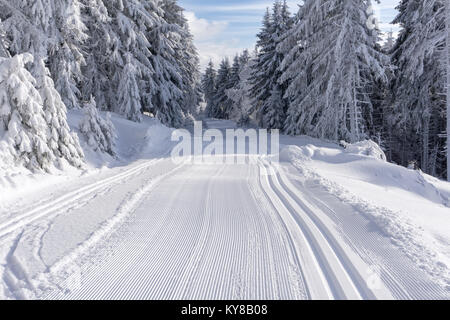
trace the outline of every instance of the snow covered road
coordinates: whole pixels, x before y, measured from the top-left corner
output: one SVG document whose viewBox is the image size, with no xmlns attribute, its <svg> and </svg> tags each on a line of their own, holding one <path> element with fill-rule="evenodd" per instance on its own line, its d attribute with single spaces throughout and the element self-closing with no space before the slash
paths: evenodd
<svg viewBox="0 0 450 320">
<path fill-rule="evenodd" d="M 29 208 L 24 208 L 0 216 L 0 256 L 2 260 L 0 288 L 8 298 L 73 299 L 394 299 L 449 298 L 448 291 L 432 281 L 426 273 L 408 259 L 366 220 L 349 207 L 334 203 L 335 199 L 319 188 L 313 192 L 299 181 L 300 173 L 289 163 L 274 164 L 255 154 L 246 164 L 194 164 L 190 162 L 175 164 L 168 157 L 137 162 L 112 175 L 60 195 L 47 198 Z"/>
</svg>

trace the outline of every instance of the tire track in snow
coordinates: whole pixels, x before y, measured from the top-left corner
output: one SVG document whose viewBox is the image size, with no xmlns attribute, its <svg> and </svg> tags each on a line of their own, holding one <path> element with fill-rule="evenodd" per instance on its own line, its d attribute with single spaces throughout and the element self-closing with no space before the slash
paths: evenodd
<svg viewBox="0 0 450 320">
<path fill-rule="evenodd" d="M 70 264 L 93 247 L 106 236 L 111 233 L 139 206 L 141 202 L 154 188 L 159 182 L 171 175 L 184 166 L 184 164 L 181 164 L 168 172 L 157 177 L 150 179 L 137 191 L 128 199 L 124 201 L 117 211 L 116 215 L 108 220 L 97 230 L 93 233 L 91 237 L 78 246 L 75 250 L 50 267 L 50 276 L 55 276 Z"/>
<path fill-rule="evenodd" d="M 312 208 L 302 199 L 297 194 L 290 183 L 282 173 L 275 167 L 264 163 L 266 170 L 272 170 L 272 174 L 268 176 L 270 183 L 279 197 L 292 214 L 299 226 L 311 245 L 332 290 L 336 299 L 375 299 L 379 298 L 386 299 L 390 299 L 394 298 L 382 283 L 376 290 L 369 289 L 367 280 L 369 274 L 364 274 L 370 268 L 341 240 L 337 240 L 332 229 L 327 227 L 321 219 L 323 216 L 317 208 Z"/>
<path fill-rule="evenodd" d="M 285 280 L 279 288 L 280 296 L 281 299 L 292 299 L 293 296 L 297 299 L 306 299 L 310 297 L 305 281 L 305 277 L 301 268 L 301 263 L 297 254 L 293 239 L 285 222 L 273 204 L 263 185 L 263 180 L 265 176 L 261 175 L 260 167 L 256 166 L 257 171 L 255 175 L 257 187 L 252 190 L 255 201 L 261 204 L 263 209 L 268 211 L 267 227 L 268 231 L 272 234 L 273 239 L 278 239 L 285 245 L 288 255 L 287 257 L 279 254 L 279 250 L 273 250 L 274 258 L 278 263 L 275 263 L 276 270 L 276 274 L 283 275 Z M 290 289 L 294 289 L 294 295 L 289 293 Z"/>
<path fill-rule="evenodd" d="M 324 300 L 333 299 L 333 295 L 332 290 L 329 285 L 325 274 L 320 265 L 314 253 L 313 248 L 305 236 L 300 230 L 298 225 L 288 208 L 284 204 L 281 198 L 280 199 L 269 181 L 269 174 L 266 167 L 260 164 L 261 185 L 267 197 L 271 202 L 283 222 L 285 227 L 288 232 L 290 241 L 294 246 L 297 259 L 302 266 L 302 270 L 307 288 L 309 298 Z"/>
<path fill-rule="evenodd" d="M 107 297 L 125 299 L 133 298 L 142 299 L 155 296 L 169 298 L 170 294 L 177 282 L 173 275 L 180 275 L 186 262 L 189 258 L 190 246 L 194 247 L 192 236 L 197 236 L 202 225 L 201 215 L 196 217 L 188 211 L 184 212 L 177 209 L 178 201 L 187 201 L 181 198 L 183 193 L 188 187 L 189 181 L 195 178 L 195 173 L 191 170 L 184 170 L 181 175 L 182 179 L 177 175 L 175 188 L 171 188 L 173 183 L 170 183 L 170 193 L 167 193 L 169 187 L 155 189 L 157 194 L 153 196 L 140 206 L 140 211 L 131 226 L 132 230 L 127 233 L 115 251 L 116 254 L 103 264 L 100 271 L 94 269 L 92 273 L 87 272 L 85 280 L 89 284 L 73 294 L 63 298 L 80 298 L 101 299 Z M 143 205 L 151 201 L 151 206 L 147 211 Z M 50 298 L 62 297 L 55 294 Z M 208 179 L 212 181 L 214 174 Z M 163 199 L 160 195 L 168 195 Z M 216 172 L 221 168 L 215 168 Z"/>
<path fill-rule="evenodd" d="M 136 174 L 139 174 L 163 159 L 150 161 L 132 168 L 121 173 L 75 190 L 46 203 L 38 206 L 24 213 L 17 215 L 6 222 L 0 224 L 0 239 L 7 235 L 17 231 L 43 217 L 49 217 L 67 208 L 77 204 L 81 199 L 93 197 L 93 193 L 100 191 L 128 178 Z"/>
<path fill-rule="evenodd" d="M 330 217 L 339 217 L 340 222 L 345 224 L 345 230 L 343 229 L 340 234 L 351 248 L 360 255 L 367 264 L 377 268 L 382 280 L 396 299 L 406 300 L 413 299 L 448 299 L 449 293 L 438 284 L 434 284 L 427 274 L 417 270 L 417 266 L 400 250 L 392 244 L 390 238 L 375 232 L 370 232 L 372 222 L 363 215 L 359 215 L 359 210 L 352 207 L 347 207 L 346 203 L 338 203 L 333 205 L 340 208 L 337 212 L 323 201 L 321 197 L 330 197 L 332 202 L 337 200 L 334 195 L 315 182 L 311 182 L 304 186 L 301 184 L 296 184 L 292 186 L 293 190 L 309 203 L 320 209 L 319 213 L 324 215 L 324 223 Z M 290 179 L 286 177 L 285 179 L 293 185 Z M 284 169 L 279 172 L 284 174 Z"/>
<path fill-rule="evenodd" d="M 273 228 L 274 210 L 262 209 L 262 204 L 256 201 L 249 186 L 249 179 L 258 170 L 258 166 L 221 165 L 211 166 L 190 166 L 165 180 L 139 204 L 131 220 L 117 233 L 112 255 L 94 266 L 83 269 L 82 287 L 66 294 L 54 292 L 48 298 L 69 299 L 226 299 L 232 298 L 249 299 L 288 299 L 305 297 L 304 293 L 299 295 L 296 288 L 302 288 L 299 284 L 293 283 L 289 273 L 291 266 L 291 254 L 284 237 L 279 236 L 280 228 Z"/>
</svg>

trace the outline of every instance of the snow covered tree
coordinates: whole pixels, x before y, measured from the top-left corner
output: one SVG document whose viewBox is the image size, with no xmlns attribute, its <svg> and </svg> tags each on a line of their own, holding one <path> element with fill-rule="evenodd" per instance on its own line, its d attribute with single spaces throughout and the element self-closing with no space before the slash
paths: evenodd
<svg viewBox="0 0 450 320">
<path fill-rule="evenodd" d="M 119 84 L 118 91 L 118 112 L 126 116 L 130 120 L 138 122 L 142 120 L 141 112 L 142 108 L 137 80 L 139 76 L 136 69 L 133 65 L 131 56 L 129 54 L 125 56 L 126 62 L 125 66 L 122 71 Z"/>
<path fill-rule="evenodd" d="M 82 77 L 80 67 L 84 62 L 83 53 L 81 49 L 82 42 L 87 38 L 80 11 L 80 4 L 78 0 L 22 0 L 16 1 L 0 0 L 0 16 L 4 21 L 6 36 L 10 40 L 9 50 L 12 55 L 28 52 L 32 54 L 36 63 L 42 59 L 46 59 L 56 87 L 68 108 L 78 107 L 81 98 L 79 88 Z M 32 70 L 33 76 L 45 76 L 35 74 L 36 70 Z"/>
<path fill-rule="evenodd" d="M 3 27 L 3 24 L 0 18 L 0 57 L 7 58 L 11 57 L 10 56 L 10 54 L 8 50 L 8 42 L 6 33 Z"/>
<path fill-rule="evenodd" d="M 450 3 L 448 0 L 446 3 L 446 14 L 445 12 L 446 20 L 446 48 L 445 63 L 447 66 L 446 75 L 447 73 L 447 92 L 446 101 L 447 105 L 446 109 L 447 123 L 446 122 L 447 142 L 446 148 L 447 156 L 447 180 L 450 181 Z"/>
<path fill-rule="evenodd" d="M 245 51 L 239 56 L 239 81 L 230 89 L 226 91 L 228 97 L 231 102 L 230 113 L 229 118 L 235 120 L 238 124 L 243 126 L 247 125 L 250 121 L 250 115 L 252 108 L 252 103 L 249 96 L 249 92 L 250 88 L 249 79 L 251 75 L 252 67 L 252 61 L 250 60 L 250 56 L 247 50 L 243 50 Z"/>
<path fill-rule="evenodd" d="M 107 119 L 105 120 L 100 116 L 96 107 L 95 100 L 92 98 L 84 107 L 85 115 L 79 125 L 81 131 L 84 135 L 88 144 L 94 151 L 98 151 L 110 154 L 112 156 L 116 156 L 115 140 L 117 136 L 116 131 L 109 117 L 109 112 L 107 115 Z"/>
<path fill-rule="evenodd" d="M 229 78 L 230 80 L 231 69 L 230 64 L 228 59 L 224 59 L 221 63 L 220 67 L 218 71 L 217 80 L 217 91 L 214 97 L 214 102 L 212 105 L 212 109 L 209 109 L 209 113 L 208 116 L 216 118 L 223 119 L 226 117 L 226 113 L 229 105 L 229 101 L 228 97 L 226 93 L 228 89 L 231 89 L 230 83 Z"/>
<path fill-rule="evenodd" d="M 297 63 L 283 63 L 282 67 L 284 71 L 280 82 L 290 81 L 285 95 L 291 99 L 285 126 L 286 132 L 290 134 L 308 134 L 316 137 L 354 142 L 368 137 L 368 128 L 372 126 L 371 117 L 373 106 L 371 95 L 375 81 L 386 81 L 385 67 L 388 63 L 388 58 L 380 52 L 377 44 L 379 36 L 377 29 L 369 30 L 367 23 L 369 19 L 368 9 L 371 3 L 366 0 L 307 0 L 301 9 L 300 18 L 291 32 L 292 37 L 300 39 L 302 48 L 294 47 L 292 53 L 288 54 L 288 60 L 294 56 Z"/>
<path fill-rule="evenodd" d="M 55 158 L 47 143 L 47 133 L 48 129 L 45 117 L 42 98 L 35 87 L 35 80 L 29 72 L 25 68 L 25 64 L 33 62 L 33 57 L 29 54 L 22 54 L 9 59 L 0 58 L 0 114 L 2 129 L 1 131 L 5 132 L 3 137 L 11 147 L 12 156 L 16 162 L 23 165 L 30 170 L 49 170 Z"/>
<path fill-rule="evenodd" d="M 253 86 L 250 91 L 254 104 L 258 111 L 258 118 L 261 127 L 272 129 L 282 129 L 285 119 L 285 114 L 288 105 L 287 101 L 284 97 L 284 92 L 285 88 L 284 84 L 279 83 L 281 75 L 280 66 L 284 57 L 283 53 L 277 49 L 284 37 L 287 31 L 290 30 L 292 20 L 289 13 L 286 1 L 276 1 L 273 6 L 272 14 L 267 10 L 266 14 L 263 21 L 263 29 L 258 35 L 258 41 L 257 46 L 259 50 L 250 80 Z"/>
<path fill-rule="evenodd" d="M 117 30 L 117 26 L 115 18 L 118 12 L 113 5 L 111 1 L 97 0 L 82 0 L 83 8 L 82 13 L 89 37 L 84 43 L 83 49 L 86 54 L 86 61 L 82 68 L 84 76 L 84 80 L 81 87 L 82 96 L 84 101 L 88 101 L 92 95 L 93 96 L 99 109 L 106 110 L 116 110 L 117 106 L 117 100 L 116 98 L 118 83 L 112 81 L 116 72 L 121 72 L 123 65 L 123 60 L 121 55 L 122 45 L 120 37 Z"/>
<path fill-rule="evenodd" d="M 212 114 L 212 110 L 214 109 L 214 98 L 217 92 L 217 86 L 216 82 L 217 74 L 216 70 L 214 69 L 214 65 L 212 61 L 210 61 L 202 79 L 202 88 L 205 98 L 207 104 L 206 106 L 205 113 L 208 114 Z"/>
<path fill-rule="evenodd" d="M 392 30 L 387 33 L 387 37 L 382 47 L 383 52 L 388 54 L 394 47 L 395 43 L 395 39 L 393 35 L 393 31 Z"/>
<path fill-rule="evenodd" d="M 442 94 L 445 90 L 446 80 L 445 76 L 446 62 L 443 54 L 445 47 L 445 10 L 444 1 L 438 0 L 427 0 L 423 1 L 411 0 L 403 0 L 398 8 L 400 12 L 394 22 L 399 23 L 402 27 L 399 38 L 393 51 L 393 61 L 397 68 L 397 72 L 393 87 L 394 107 L 390 115 L 394 133 L 393 145 L 389 148 L 393 150 L 393 160 L 404 165 L 415 160 L 423 171 L 438 176 L 445 176 L 446 168 L 444 134 L 446 130 L 445 117 L 445 98 Z"/>
<path fill-rule="evenodd" d="M 169 33 L 175 44 L 174 48 L 176 58 L 182 79 L 182 89 L 183 93 L 181 105 L 185 113 L 197 113 L 197 109 L 201 98 L 200 84 L 199 57 L 196 49 L 193 43 L 193 37 L 190 31 L 188 23 L 183 13 L 183 9 L 178 5 L 177 0 L 162 0 L 161 4 L 164 11 L 164 20 L 172 26 L 171 32 Z"/>
<path fill-rule="evenodd" d="M 66 108 L 59 94 L 54 86 L 53 80 L 51 79 L 49 70 L 47 69 L 43 60 L 42 60 L 35 63 L 36 67 L 41 69 L 36 73 L 41 76 L 36 78 L 36 87 L 42 99 L 44 113 L 48 128 L 47 144 L 57 158 L 67 160 L 72 165 L 79 168 L 83 166 L 84 162 L 84 155 L 79 143 L 78 138 L 75 133 L 71 133 L 66 118 Z"/>
<path fill-rule="evenodd" d="M 56 42 L 52 41 L 49 50 L 49 55 L 48 60 L 56 88 L 60 94 L 67 108 L 81 108 L 80 103 L 82 96 L 80 89 L 80 85 L 84 80 L 81 68 L 85 63 L 85 56 L 82 47 L 88 36 L 86 33 L 87 29 L 82 19 L 80 9 L 81 5 L 79 0 L 54 0 L 54 19 L 59 36 Z"/>
</svg>

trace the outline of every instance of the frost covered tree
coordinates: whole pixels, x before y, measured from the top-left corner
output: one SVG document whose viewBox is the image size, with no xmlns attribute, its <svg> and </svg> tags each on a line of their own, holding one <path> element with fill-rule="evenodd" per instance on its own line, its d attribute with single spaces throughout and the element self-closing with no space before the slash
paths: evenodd
<svg viewBox="0 0 450 320">
<path fill-rule="evenodd" d="M 247 50 L 245 50 L 239 57 L 239 79 L 238 83 L 231 88 L 227 90 L 227 96 L 231 102 L 231 106 L 230 119 L 236 120 L 238 124 L 243 126 L 247 125 L 250 121 L 251 112 L 252 108 L 252 103 L 249 94 L 251 85 L 250 87 L 249 79 L 251 75 L 252 67 L 252 61 Z"/>
<path fill-rule="evenodd" d="M 422 1 L 410 0 L 403 0 L 398 7 L 400 12 L 394 22 L 400 24 L 402 29 L 393 52 L 393 63 L 398 67 L 393 87 L 393 108 L 389 114 L 393 129 L 393 139 L 390 149 L 392 149 L 392 160 L 405 165 L 415 160 L 423 171 L 438 176 L 445 176 L 446 168 L 445 140 L 443 137 L 446 130 L 445 112 L 446 104 L 444 95 L 446 82 L 445 71 L 447 64 L 444 57 L 445 47 L 445 11 L 444 0 L 426 0 Z"/>
<path fill-rule="evenodd" d="M 206 105 L 205 113 L 207 114 L 211 114 L 211 113 L 214 108 L 214 98 L 216 94 L 217 90 L 217 82 L 216 84 L 217 73 L 214 67 L 214 65 L 212 61 L 210 61 L 202 79 L 202 89 L 205 97 Z"/>
<path fill-rule="evenodd" d="M 371 117 L 373 106 L 371 95 L 375 81 L 386 81 L 385 67 L 388 63 L 388 59 L 379 49 L 377 44 L 379 35 L 377 29 L 369 30 L 368 26 L 370 1 L 364 0 L 306 0 L 301 10 L 298 21 L 290 32 L 293 38 L 300 39 L 301 47 L 295 46 L 288 55 L 288 60 L 295 56 L 296 63 L 283 63 L 281 82 L 290 81 L 285 95 L 291 99 L 285 126 L 286 132 L 290 134 L 308 134 L 316 137 L 354 142 L 368 137 L 368 128 L 373 125 Z"/>
<path fill-rule="evenodd" d="M 446 126 L 447 138 L 446 136 L 447 142 L 446 148 L 447 156 L 447 180 L 450 181 L 450 3 L 448 0 L 446 3 L 446 9 L 445 13 L 446 17 L 446 40 L 445 63 L 447 66 L 446 74 L 447 76 L 447 92 L 446 101 L 447 105 L 446 110 L 447 121 Z"/>
<path fill-rule="evenodd" d="M 0 16 L 4 21 L 5 33 L 10 41 L 9 50 L 12 55 L 28 52 L 35 57 L 34 61 L 46 60 L 56 87 L 68 108 L 79 107 L 80 93 L 78 86 L 82 78 L 80 66 L 84 63 L 83 53 L 81 47 L 82 43 L 87 37 L 80 13 L 80 4 L 78 0 L 22 0 L 18 1 L 0 0 Z M 33 76 L 44 76 L 35 74 L 36 70 L 32 70 Z"/>
<path fill-rule="evenodd" d="M 392 30 L 387 33 L 387 37 L 382 47 L 383 52 L 388 53 L 394 48 L 395 43 L 395 39 L 393 35 L 393 31 Z"/>
<path fill-rule="evenodd" d="M 54 7 L 53 20 L 55 22 L 58 38 L 51 41 L 50 43 L 48 60 L 55 85 L 63 100 L 67 108 L 81 108 L 80 103 L 82 96 L 80 89 L 81 84 L 84 80 L 82 72 L 82 67 L 85 63 L 85 54 L 82 47 L 88 36 L 86 33 L 87 29 L 83 21 L 80 10 L 81 5 L 79 0 L 53 0 Z"/>
<path fill-rule="evenodd" d="M 229 101 L 228 97 L 226 93 L 228 89 L 231 89 L 230 82 L 231 69 L 230 64 L 227 58 L 222 61 L 220 67 L 218 71 L 217 80 L 217 90 L 213 101 L 212 107 L 209 111 L 208 116 L 216 118 L 223 119 L 226 117 L 226 113 L 229 105 Z"/>
<path fill-rule="evenodd" d="M 8 42 L 6 33 L 3 27 L 3 24 L 1 20 L 0 21 L 0 57 L 7 58 L 11 57 L 10 56 L 10 54 L 8 50 Z"/>
<path fill-rule="evenodd" d="M 123 60 L 121 54 L 124 50 L 116 23 L 118 10 L 111 1 L 97 0 L 83 0 L 82 12 L 89 37 L 84 43 L 83 49 L 86 53 L 85 63 L 82 67 L 84 78 L 81 89 L 83 100 L 87 101 L 93 96 L 99 109 L 106 110 L 116 110 L 117 106 L 117 101 L 116 97 L 118 84 L 113 80 L 116 73 L 120 73 L 123 65 Z"/>
<path fill-rule="evenodd" d="M 85 114 L 79 125 L 80 130 L 86 138 L 88 144 L 94 151 L 98 151 L 110 154 L 112 156 L 116 156 L 115 139 L 116 141 L 117 136 L 115 128 L 111 121 L 109 113 L 107 113 L 107 118 L 106 120 L 101 117 L 96 107 L 95 101 L 93 98 L 84 106 Z"/>
<path fill-rule="evenodd" d="M 284 96 L 285 86 L 280 81 L 281 73 L 280 66 L 283 60 L 284 56 L 278 48 L 286 33 L 291 27 L 292 18 L 290 16 L 286 1 L 276 1 L 273 6 L 272 13 L 267 10 L 263 21 L 263 29 L 258 35 L 258 43 L 257 41 L 258 53 L 250 80 L 252 87 L 250 91 L 253 102 L 258 111 L 259 126 L 270 129 L 281 129 L 284 124 L 288 103 Z"/>
<path fill-rule="evenodd" d="M 138 84 L 136 80 L 140 77 L 136 69 L 132 63 L 132 59 L 129 54 L 125 56 L 126 62 L 125 66 L 123 69 L 120 77 L 118 91 L 118 112 L 126 116 L 130 120 L 140 122 L 142 118 L 141 111 L 142 113 L 142 108 Z"/>
<path fill-rule="evenodd" d="M 60 159 L 65 159 L 72 165 L 79 168 L 83 166 L 84 160 L 84 155 L 79 143 L 78 137 L 75 133 L 71 133 L 66 118 L 66 108 L 58 92 L 54 86 L 53 80 L 51 79 L 49 70 L 47 69 L 43 60 L 42 60 L 35 63 L 36 67 L 41 69 L 37 74 L 41 76 L 36 77 L 36 87 L 41 97 L 42 101 L 45 118 L 48 127 L 47 130 L 48 131 L 47 144 L 55 156 Z"/>
<path fill-rule="evenodd" d="M 48 146 L 48 129 L 45 117 L 42 98 L 35 86 L 37 82 L 25 67 L 25 64 L 32 62 L 34 58 L 29 54 L 22 54 L 9 59 L 5 58 L 0 58 L 0 113 L 2 130 L 4 134 L 3 138 L 10 147 L 9 150 L 16 162 L 23 165 L 30 170 L 38 170 L 40 169 L 49 170 L 55 160 L 55 156 L 52 151 Z"/>
<path fill-rule="evenodd" d="M 193 37 L 190 31 L 188 23 L 183 13 L 184 9 L 179 6 L 176 0 L 162 0 L 161 4 L 164 11 L 164 20 L 173 27 L 170 33 L 175 45 L 174 50 L 182 80 L 182 90 L 183 92 L 181 105 L 185 113 L 197 114 L 197 110 L 201 97 L 199 64 L 200 64 L 197 50 L 193 43 Z"/>
</svg>

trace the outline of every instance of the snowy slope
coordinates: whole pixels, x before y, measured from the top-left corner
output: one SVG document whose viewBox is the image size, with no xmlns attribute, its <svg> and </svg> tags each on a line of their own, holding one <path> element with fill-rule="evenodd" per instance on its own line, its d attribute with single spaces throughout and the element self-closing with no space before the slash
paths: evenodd
<svg viewBox="0 0 450 320">
<path fill-rule="evenodd" d="M 115 160 L 89 153 L 83 143 L 90 165 L 84 175 L 63 173 L 60 181 L 40 177 L 49 187 L 24 191 L 19 199 L 11 187 L 0 210 L 0 298 L 80 299 L 173 299 L 391 299 L 450 298 L 448 271 L 449 212 L 448 207 L 449 185 L 414 171 L 395 166 L 369 156 L 365 146 L 351 146 L 346 150 L 334 144 L 306 137 L 282 137 L 281 161 L 279 165 L 254 154 L 249 163 L 240 165 L 175 163 L 168 157 L 171 130 L 149 119 L 138 125 L 114 115 L 113 122 L 121 134 L 117 145 L 121 159 Z M 206 121 L 205 127 L 223 129 L 235 126 L 230 122 Z M 80 115 L 70 114 L 70 125 L 77 123 Z"/>
</svg>

